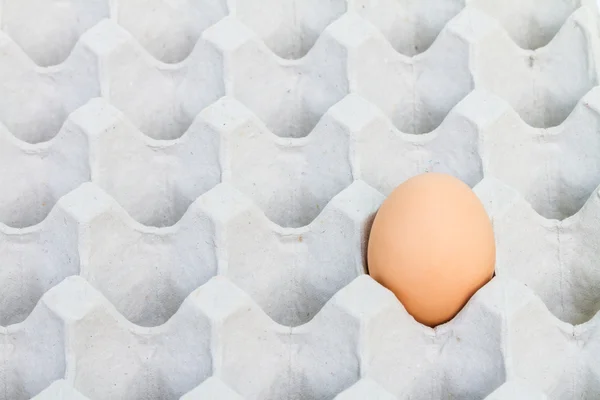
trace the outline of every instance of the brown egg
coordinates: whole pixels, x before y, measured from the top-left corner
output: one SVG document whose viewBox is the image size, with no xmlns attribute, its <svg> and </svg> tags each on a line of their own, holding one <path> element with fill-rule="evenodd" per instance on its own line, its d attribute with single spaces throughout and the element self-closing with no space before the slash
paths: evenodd
<svg viewBox="0 0 600 400">
<path fill-rule="evenodd" d="M 391 290 L 402 303 L 406 309 L 417 321 L 432 327 L 448 321 L 458 313 L 474 293 L 493 277 L 495 265 L 495 244 L 492 224 L 481 202 L 471 189 L 461 181 L 449 175 L 434 173 L 428 173 L 411 178 L 396 188 L 384 202 L 375 217 L 368 244 L 368 266 L 370 275 L 381 284 Z"/>
</svg>

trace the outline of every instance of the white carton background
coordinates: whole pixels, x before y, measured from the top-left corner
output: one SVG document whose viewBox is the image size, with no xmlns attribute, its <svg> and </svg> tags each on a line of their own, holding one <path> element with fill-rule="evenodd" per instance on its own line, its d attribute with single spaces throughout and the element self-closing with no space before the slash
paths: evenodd
<svg viewBox="0 0 600 400">
<path fill-rule="evenodd" d="M 600 399 L 600 191 L 599 21 L 596 3 L 588 0 L 125 0 L 0 0 L 0 400 L 209 399 Z M 431 171 L 451 173 L 473 187 L 493 221 L 497 245 L 496 277 L 479 291 L 453 320 L 433 329 L 417 323 L 389 291 L 366 275 L 365 251 L 372 219 L 387 194 L 412 175 Z"/>
</svg>

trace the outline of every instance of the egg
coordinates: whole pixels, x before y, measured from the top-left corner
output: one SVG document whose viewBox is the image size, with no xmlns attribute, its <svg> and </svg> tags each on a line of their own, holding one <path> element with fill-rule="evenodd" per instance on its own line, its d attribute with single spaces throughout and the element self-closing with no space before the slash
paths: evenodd
<svg viewBox="0 0 600 400">
<path fill-rule="evenodd" d="M 476 291 L 484 285 L 493 277 L 496 257 L 495 242 L 492 224 L 481 202 L 468 185 L 453 176 L 439 173 L 426 173 L 409 179 L 397 187 L 384 202 L 375 216 L 368 241 L 367 260 L 369 274 L 382 285 L 392 291 L 416 321 L 432 327 L 449 321 L 460 311 Z"/>
</svg>

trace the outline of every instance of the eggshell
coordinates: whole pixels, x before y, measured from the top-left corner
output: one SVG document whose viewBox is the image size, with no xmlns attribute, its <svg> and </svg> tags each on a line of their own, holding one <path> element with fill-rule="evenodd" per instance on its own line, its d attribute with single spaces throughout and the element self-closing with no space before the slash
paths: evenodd
<svg viewBox="0 0 600 400">
<path fill-rule="evenodd" d="M 472 190 L 460 180 L 449 175 L 436 173 L 427 173 L 412 178 L 397 187 L 383 203 L 374 220 L 368 244 L 368 268 L 371 276 L 394 293 L 411 315 L 418 321 L 429 326 L 435 326 L 450 320 L 461 310 L 475 292 L 491 279 L 494 273 L 496 253 L 492 224 L 482 204 Z"/>
</svg>

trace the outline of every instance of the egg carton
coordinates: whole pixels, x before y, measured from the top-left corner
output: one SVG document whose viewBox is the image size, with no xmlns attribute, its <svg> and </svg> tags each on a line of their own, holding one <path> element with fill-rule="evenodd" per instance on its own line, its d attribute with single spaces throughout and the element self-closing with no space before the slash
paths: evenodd
<svg viewBox="0 0 600 400">
<path fill-rule="evenodd" d="M 60 2 L 2 0 L 0 6 L 0 179 L 6 189 L 0 196 L 0 258 L 5 266 L 0 274 L 0 399 L 53 398 L 175 399 L 448 398 L 599 398 L 597 323 L 600 298 L 594 269 L 597 172 L 599 18 L 591 1 L 557 1 L 551 7 L 539 1 L 377 1 L 207 0 L 203 1 L 75 0 Z M 451 173 L 474 187 L 492 218 L 497 240 L 497 277 L 478 292 L 455 319 L 433 330 L 416 323 L 392 294 L 364 274 L 368 230 L 378 206 L 397 184 L 416 174 L 430 171 Z"/>
<path fill-rule="evenodd" d="M 181 398 L 183 400 L 203 399 L 204 400 L 215 400 L 219 399 L 228 400 L 241 400 L 242 397 L 222 383 L 218 378 L 211 377 L 198 387 Z M 548 398 L 545 395 L 528 385 L 518 380 L 511 380 L 503 385 L 484 400 L 544 400 Z M 373 379 L 365 378 L 334 398 L 337 400 L 346 400 L 363 399 L 367 398 L 375 400 L 394 400 L 397 398 L 379 386 Z M 33 399 L 37 400 L 89 400 L 62 379 L 54 382 L 51 386 Z"/>
<path fill-rule="evenodd" d="M 496 390 L 488 396 L 483 400 L 546 400 L 547 398 L 544 394 L 523 381 L 519 379 L 511 379 L 502 385 Z M 377 400 L 397 400 L 397 397 L 384 389 L 371 378 L 364 378 L 334 398 L 337 400 L 357 400 L 367 398 Z"/>
<path fill-rule="evenodd" d="M 183 396 L 182 395 L 181 400 L 242 400 L 242 397 L 224 384 L 221 380 L 215 377 L 210 377 L 197 387 Z M 90 400 L 83 395 L 64 380 L 58 380 L 32 399 L 39 400 Z"/>
<path fill-rule="evenodd" d="M 598 316 L 577 327 L 560 321 L 527 286 L 509 278 L 497 277 L 478 292 L 453 321 L 433 329 L 419 324 L 406 312 L 394 295 L 363 274 L 335 294 L 309 323 L 295 327 L 280 325 L 273 321 L 249 295 L 223 276 L 215 277 L 189 295 L 171 319 L 161 326 L 143 327 L 131 323 L 103 296 L 80 276 L 69 277 L 48 291 L 25 322 L 11 326 L 5 337 L 5 346 L 17 347 L 23 342 L 28 343 L 28 352 L 11 352 L 10 362 L 18 367 L 6 374 L 10 399 L 42 388 L 41 374 L 47 379 L 67 379 L 47 390 L 51 393 L 61 386 L 72 386 L 88 398 L 177 398 L 205 392 L 229 393 L 244 398 L 334 398 L 359 398 L 367 391 L 397 398 L 427 399 L 449 397 L 481 398 L 501 387 L 492 397 L 502 398 L 502 392 L 528 394 L 539 389 L 555 398 L 593 398 L 598 391 Z M 524 383 L 502 387 L 506 379 Z M 108 349 L 119 355 L 117 364 Z M 541 356 L 545 369 L 539 368 Z"/>
<path fill-rule="evenodd" d="M 546 400 L 547 396 L 519 380 L 510 380 L 484 399 L 487 400 Z M 192 400 L 196 399 L 211 400 L 221 399 L 226 400 L 241 400 L 242 397 L 222 383 L 218 378 L 211 377 L 198 387 L 181 398 L 183 400 Z M 369 378 L 363 378 L 353 386 L 337 396 L 334 400 L 355 400 L 368 398 L 375 400 L 396 400 L 397 398 L 382 388 L 373 380 Z M 38 396 L 34 397 L 35 400 L 88 400 L 65 381 L 61 380 L 55 382 Z"/>
<path fill-rule="evenodd" d="M 8 265 L 4 270 L 6 282 L 2 294 L 2 321 L 4 325 L 18 322 L 24 319 L 44 292 L 68 276 L 79 274 L 95 285 L 131 321 L 146 326 L 164 323 L 179 307 L 183 299 L 194 289 L 216 274 L 225 274 L 254 297 L 274 319 L 287 324 L 299 324 L 310 319 L 332 295 L 363 271 L 363 257 L 368 225 L 383 196 L 358 180 L 333 199 L 311 225 L 298 229 L 286 229 L 273 224 L 252 201 L 228 184 L 221 184 L 199 198 L 176 225 L 164 228 L 147 227 L 133 220 L 115 200 L 92 183 L 86 183 L 62 198 L 50 214 L 42 223 L 31 228 L 19 229 L 4 228 L 3 237 L 3 255 Z M 315 258 L 314 254 L 324 253 L 327 248 L 328 258 Z M 40 261 L 46 264 L 46 268 L 39 268 Z"/>
</svg>

